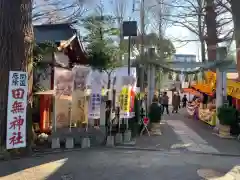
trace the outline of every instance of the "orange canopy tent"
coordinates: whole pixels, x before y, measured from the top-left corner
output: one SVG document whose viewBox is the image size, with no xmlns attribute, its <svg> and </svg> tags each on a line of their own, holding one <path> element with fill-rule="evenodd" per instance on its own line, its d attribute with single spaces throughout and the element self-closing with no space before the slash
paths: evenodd
<svg viewBox="0 0 240 180">
<path fill-rule="evenodd" d="M 216 73 L 215 73 L 211 71 L 208 71 L 204 73 L 205 79 L 204 81 L 196 83 L 197 84 L 191 84 L 191 87 L 197 90 L 198 90 L 203 93 L 210 95 L 210 96 L 214 94 L 216 86 Z"/>
<path fill-rule="evenodd" d="M 183 88 L 182 91 L 184 93 L 189 93 L 193 95 L 198 97 L 202 97 L 202 94 L 199 92 L 191 88 Z"/>
<path fill-rule="evenodd" d="M 201 83 L 199 83 L 195 85 L 190 86 L 194 89 L 197 90 L 199 90 L 201 92 L 211 96 L 215 93 L 215 88 L 214 88 L 207 84 Z"/>
</svg>

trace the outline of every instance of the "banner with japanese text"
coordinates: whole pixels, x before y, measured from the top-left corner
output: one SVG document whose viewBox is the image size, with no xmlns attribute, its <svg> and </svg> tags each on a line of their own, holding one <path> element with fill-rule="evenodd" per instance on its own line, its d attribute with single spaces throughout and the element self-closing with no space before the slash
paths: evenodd
<svg viewBox="0 0 240 180">
<path fill-rule="evenodd" d="M 101 98 L 101 92 L 92 92 L 89 100 L 88 118 L 93 119 L 100 119 L 100 114 Z"/>
<path fill-rule="evenodd" d="M 124 86 L 122 89 L 120 96 L 120 117 L 123 118 L 129 118 L 130 116 L 130 102 L 131 88 L 128 86 Z"/>
<path fill-rule="evenodd" d="M 76 65 L 78 66 L 74 66 L 74 68 L 72 70 L 74 78 L 74 90 L 78 90 L 85 91 L 87 87 L 87 83 L 88 81 L 89 75 L 91 72 L 91 68 L 87 67 L 88 66 L 84 66 Z"/>
<path fill-rule="evenodd" d="M 8 98 L 7 115 L 7 123 L 6 144 L 6 149 L 13 149 L 17 148 L 26 147 L 26 110 L 27 106 L 28 84 L 28 76 L 26 72 L 16 71 L 10 71 L 9 74 Z"/>
<path fill-rule="evenodd" d="M 122 87 L 126 86 L 131 87 L 135 92 L 136 84 L 136 76 L 126 76 L 122 75 L 120 76 L 119 74 L 119 78 L 117 75 L 116 82 L 116 97 L 117 97 L 116 99 L 115 106 L 119 107 L 121 93 L 122 91 Z"/>
<path fill-rule="evenodd" d="M 102 86 L 103 85 L 102 78 L 102 73 L 101 73 L 98 71 L 92 71 L 91 76 L 90 74 L 91 88 L 91 93 L 89 101 L 88 117 L 91 119 L 100 119 L 100 108 L 101 104 Z"/>
<path fill-rule="evenodd" d="M 71 106 L 73 87 L 73 75 L 72 71 L 62 68 L 56 67 L 54 69 L 54 80 L 55 100 L 55 121 L 54 125 L 57 126 L 53 128 L 65 128 L 69 127 L 70 123 L 70 116 Z"/>
<path fill-rule="evenodd" d="M 86 97 L 87 83 L 89 76 L 89 75 L 91 72 L 91 68 L 85 66 L 77 65 L 72 69 L 74 77 L 74 86 L 72 96 L 72 101 L 71 122 L 73 123 L 87 124 L 88 122 L 88 102 Z"/>
<path fill-rule="evenodd" d="M 75 90 L 74 90 L 72 95 L 73 97 L 72 101 L 72 105 L 71 122 L 74 123 L 79 124 L 77 123 L 83 124 L 87 124 L 88 122 L 88 102 L 86 96 L 84 95 L 84 91 L 82 91 L 79 89 Z"/>
<path fill-rule="evenodd" d="M 135 111 L 134 107 L 135 101 L 135 90 L 132 86 L 131 88 L 130 93 L 130 116 L 133 117 L 135 116 Z"/>
<path fill-rule="evenodd" d="M 240 99 L 240 82 L 232 80 L 227 80 L 227 94 L 237 99 Z"/>
</svg>

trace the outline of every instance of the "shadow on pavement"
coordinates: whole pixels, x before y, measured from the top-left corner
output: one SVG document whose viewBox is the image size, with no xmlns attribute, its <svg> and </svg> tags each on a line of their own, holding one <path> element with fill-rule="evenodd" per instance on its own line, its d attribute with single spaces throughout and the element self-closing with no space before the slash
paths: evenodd
<svg viewBox="0 0 240 180">
<path fill-rule="evenodd" d="M 235 139 L 223 139 L 214 134 L 213 128 L 207 124 L 199 120 L 190 119 L 187 117 L 187 113 L 185 109 L 181 109 L 179 113 L 177 114 L 164 115 L 163 117 L 161 129 L 163 131 L 161 136 L 150 136 L 145 135 L 137 138 L 135 148 L 141 148 L 159 150 L 170 150 L 187 151 L 191 151 L 195 152 L 191 146 L 192 145 L 187 143 L 185 144 L 182 140 L 180 136 L 179 138 L 179 134 L 186 134 L 193 143 L 198 146 L 203 148 L 201 150 L 197 149 L 196 152 L 203 153 L 215 153 L 225 155 L 240 155 L 240 142 Z M 175 126 L 181 125 L 186 127 L 184 128 L 180 127 L 174 130 L 171 124 L 175 122 Z M 182 123 L 176 123 L 180 121 Z M 178 134 L 175 132 L 178 131 Z M 169 122 L 171 122 L 169 126 Z"/>
<path fill-rule="evenodd" d="M 239 141 L 235 139 L 226 139 L 218 137 L 215 133 L 214 135 L 213 127 L 199 120 L 195 120 L 187 118 L 186 116 L 187 115 L 183 113 L 179 115 L 179 119 L 183 122 L 190 128 L 198 134 L 203 139 L 210 145 L 219 151 L 219 153 L 223 154 L 234 155 L 239 155 L 240 157 L 240 141 Z"/>
<path fill-rule="evenodd" d="M 0 179 L 3 180 L 9 180 L 13 179 L 17 180 L 17 179 L 21 180 L 28 179 L 37 179 L 39 178 L 37 177 L 42 177 L 38 179 L 48 179 L 46 178 L 53 173 L 57 172 L 56 171 L 67 163 L 68 163 L 68 159 L 66 155 L 63 153 L 64 154 L 54 155 L 49 155 L 45 157 L 33 157 L 7 161 L 2 161 L 0 164 Z"/>
<path fill-rule="evenodd" d="M 162 120 L 161 123 L 161 129 L 162 135 L 156 136 L 149 136 L 146 134 L 137 138 L 136 145 L 135 147 L 138 148 L 147 148 L 151 149 L 164 150 L 179 149 L 184 150 L 184 144 L 174 132 L 172 128 L 166 123 L 166 120 Z"/>
<path fill-rule="evenodd" d="M 70 152 L 58 154 L 54 154 L 43 156 L 38 158 L 36 157 L 10 161 L 0 162 L 0 180 L 44 180 L 42 179 L 50 180 L 78 180 L 82 179 L 87 180 L 113 180 L 131 179 L 144 180 L 148 179 L 155 180 L 174 180 L 178 179 L 191 180 L 199 180 L 198 171 L 200 169 L 212 169 L 219 170 L 225 174 L 232 167 L 238 163 L 239 159 L 231 157 L 219 157 L 207 155 L 175 154 L 168 154 L 156 152 L 119 150 L 85 150 L 77 152 Z"/>
<path fill-rule="evenodd" d="M 49 180 L 78 180 L 82 179 L 86 180 L 90 179 L 97 180 L 121 180 L 126 178 L 129 179 L 145 180 L 149 178 L 155 180 L 159 179 L 174 180 L 184 175 L 184 180 L 198 180 L 197 170 L 200 166 L 187 164 L 179 160 L 179 157 L 177 157 L 178 160 L 164 156 L 159 156 L 155 153 L 131 152 L 127 151 L 117 152 L 104 151 L 106 152 L 97 151 L 87 152 L 75 152 L 51 155 L 48 155 L 44 157 L 34 158 L 26 158 L 26 159 L 1 162 L 0 167 L 0 180 L 40 180 L 44 179 Z"/>
</svg>

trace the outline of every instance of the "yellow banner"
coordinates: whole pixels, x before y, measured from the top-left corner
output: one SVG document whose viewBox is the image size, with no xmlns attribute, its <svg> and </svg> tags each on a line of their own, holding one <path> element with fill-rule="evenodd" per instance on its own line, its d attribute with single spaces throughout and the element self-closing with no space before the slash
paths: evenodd
<svg viewBox="0 0 240 180">
<path fill-rule="evenodd" d="M 205 77 L 206 81 L 205 79 L 206 85 L 207 83 L 209 87 L 210 85 L 210 87 L 213 91 L 216 87 L 216 73 L 215 73 L 211 71 L 207 71 L 206 73 L 205 71 Z"/>
<path fill-rule="evenodd" d="M 200 82 L 197 83 L 192 85 L 192 87 L 204 93 L 211 94 L 213 93 L 216 87 L 216 73 L 215 73 L 211 71 L 208 71 L 204 73 L 205 79 L 204 81 Z"/>
<path fill-rule="evenodd" d="M 227 94 L 235 98 L 240 99 L 240 82 L 235 81 L 231 80 L 227 80 Z"/>
<path fill-rule="evenodd" d="M 211 71 L 207 71 L 206 73 L 205 71 L 205 82 L 201 82 L 191 86 L 198 90 L 205 93 L 210 94 L 216 89 L 216 83 L 217 79 L 216 77 L 216 73 Z M 232 80 L 227 80 L 226 84 L 227 86 L 227 94 L 235 98 L 240 99 L 240 82 L 239 82 Z"/>
<path fill-rule="evenodd" d="M 235 98 L 240 99 L 240 82 L 239 82 L 232 80 L 227 80 L 226 84 L 227 88 L 227 94 Z M 211 88 L 213 91 L 216 87 L 216 73 L 215 73 L 211 71 L 207 71 L 205 74 L 206 80 L 206 82 Z"/>
<path fill-rule="evenodd" d="M 120 99 L 120 107 L 123 112 L 130 112 L 130 95 L 131 91 L 130 93 L 130 88 L 126 87 L 124 87 L 121 92 Z"/>
</svg>

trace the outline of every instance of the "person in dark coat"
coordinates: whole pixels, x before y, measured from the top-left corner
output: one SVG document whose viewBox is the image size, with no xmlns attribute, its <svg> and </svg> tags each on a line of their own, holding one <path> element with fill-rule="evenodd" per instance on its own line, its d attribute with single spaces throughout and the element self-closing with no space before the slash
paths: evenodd
<svg viewBox="0 0 240 180">
<path fill-rule="evenodd" d="M 180 96 L 177 92 L 173 95 L 172 104 L 173 108 L 172 113 L 175 113 L 173 112 L 178 113 L 178 109 L 180 104 L 181 99 L 180 101 Z"/>
<path fill-rule="evenodd" d="M 168 115 L 169 113 L 169 97 L 167 96 L 167 92 L 164 92 L 164 93 L 161 99 L 162 103 L 162 113 L 163 115 L 165 108 Z"/>
<path fill-rule="evenodd" d="M 182 99 L 182 107 L 185 108 L 186 108 L 187 100 L 188 102 L 186 95 L 187 94 L 185 94 Z"/>
<path fill-rule="evenodd" d="M 151 104 L 149 108 L 148 115 L 150 122 L 151 123 L 160 123 L 161 117 L 161 108 L 159 102 L 158 103 L 158 99 L 155 95 L 154 97 Z"/>
<path fill-rule="evenodd" d="M 151 133 L 153 133 L 155 135 L 161 135 L 160 124 L 162 112 L 160 105 L 158 101 L 158 97 L 156 96 L 154 96 L 154 97 L 148 111 L 148 117 L 150 121 L 150 129 Z"/>
</svg>

